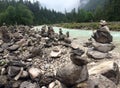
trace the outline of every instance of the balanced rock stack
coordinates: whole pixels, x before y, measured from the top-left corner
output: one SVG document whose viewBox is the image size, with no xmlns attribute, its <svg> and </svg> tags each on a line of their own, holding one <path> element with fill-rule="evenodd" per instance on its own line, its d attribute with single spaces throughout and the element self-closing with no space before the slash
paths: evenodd
<svg viewBox="0 0 120 88">
<path fill-rule="evenodd" d="M 71 62 L 58 69 L 56 75 L 56 79 L 57 79 L 56 81 L 51 83 L 49 86 L 49 88 L 107 88 L 109 85 L 109 88 L 117 88 L 116 84 L 115 84 L 112 79 L 111 81 L 110 78 L 110 74 L 109 77 L 107 77 L 108 75 L 107 74 L 112 72 L 105 71 L 105 69 L 103 69 L 100 68 L 101 64 L 100 65 L 100 66 L 93 68 L 88 71 L 87 67 L 88 61 L 87 59 L 83 57 L 84 51 L 79 49 L 79 48 L 76 49 L 72 49 L 70 57 L 71 61 Z M 115 69 L 113 69 L 112 67 L 114 67 L 113 64 L 112 64 L 111 65 L 111 69 L 108 67 L 110 66 L 106 67 L 109 71 L 113 71 L 113 70 L 115 71 L 116 68 L 116 72 L 117 70 L 118 72 L 117 64 L 115 67 Z M 112 63 L 112 62 L 107 63 L 109 64 Z M 97 69 L 102 69 L 100 70 L 100 71 Z M 119 78 L 115 78 L 115 80 L 117 79 Z M 113 76 L 113 74 L 111 74 L 112 76 Z M 111 77 L 111 79 L 112 78 L 114 77 Z M 58 86 L 60 87 L 55 87 Z M 115 62 L 114 64 L 115 65 Z M 117 81 L 118 83 L 118 80 Z"/>
<path fill-rule="evenodd" d="M 71 55 L 70 56 L 71 62 L 64 66 L 58 69 L 56 75 L 57 79 L 62 83 L 68 87 L 68 88 L 80 83 L 88 80 L 88 76 L 87 63 L 88 63 L 86 59 L 82 58 L 82 56 L 84 53 L 84 51 L 79 49 L 80 48 L 76 49 L 74 51 L 74 48 L 71 52 Z"/>
<path fill-rule="evenodd" d="M 90 46 L 87 52 L 87 56 L 91 58 L 95 59 L 96 62 L 95 63 L 94 67 L 90 68 L 88 72 L 89 72 L 89 74 L 91 82 L 88 81 L 87 84 L 91 84 L 92 81 L 94 85 L 95 84 L 96 87 L 95 88 L 107 88 L 108 85 L 109 87 L 110 88 L 117 88 L 116 85 L 117 84 L 119 84 L 119 78 L 120 80 L 119 73 L 119 67 L 117 63 L 115 62 L 114 58 L 112 58 L 112 55 L 108 52 L 111 51 L 115 48 L 114 44 L 112 44 L 112 35 L 110 33 L 109 28 L 105 25 L 107 24 L 106 21 L 101 20 L 103 21 L 100 22 L 101 28 L 96 31 L 93 35 L 94 36 L 92 36 L 95 41 L 92 41 L 92 43 L 91 48 Z M 90 88 L 94 88 L 95 87 L 88 87 Z M 111 57 L 112 59 L 110 59 Z M 104 82 L 101 82 L 102 81 Z"/>
<path fill-rule="evenodd" d="M 111 56 L 109 53 L 109 51 L 113 50 L 115 47 L 113 43 L 112 45 L 112 35 L 110 33 L 109 28 L 105 25 L 107 24 L 106 21 L 101 21 L 100 23 L 102 27 L 96 31 L 92 37 L 94 38 L 95 42 L 92 43 L 93 48 L 88 50 L 87 54 L 88 56 L 93 58 L 96 59 L 110 58 Z"/>
</svg>

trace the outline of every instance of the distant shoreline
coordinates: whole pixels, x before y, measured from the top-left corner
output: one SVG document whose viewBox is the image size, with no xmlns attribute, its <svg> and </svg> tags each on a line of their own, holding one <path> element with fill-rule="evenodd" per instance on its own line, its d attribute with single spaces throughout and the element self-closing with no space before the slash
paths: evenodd
<svg viewBox="0 0 120 88">
<path fill-rule="evenodd" d="M 90 30 L 95 30 L 99 28 L 99 22 L 88 22 L 90 23 L 86 22 L 88 23 L 66 23 L 54 24 L 53 26 L 66 28 L 73 29 L 77 29 Z M 120 31 L 120 22 L 108 22 L 108 27 L 109 27 L 111 31 Z"/>
</svg>

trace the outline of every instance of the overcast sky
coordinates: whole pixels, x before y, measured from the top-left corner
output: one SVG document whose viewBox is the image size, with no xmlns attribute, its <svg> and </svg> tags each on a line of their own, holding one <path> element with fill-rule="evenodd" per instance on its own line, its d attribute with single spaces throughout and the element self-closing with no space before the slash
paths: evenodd
<svg viewBox="0 0 120 88">
<path fill-rule="evenodd" d="M 78 7 L 78 4 L 79 0 L 37 0 L 41 2 L 40 3 L 44 6 L 45 6 L 50 9 L 53 9 L 57 11 L 61 11 L 64 12 L 66 8 L 67 11 L 69 11 L 74 8 Z M 34 1 L 35 1 L 36 0 L 34 0 Z"/>
</svg>

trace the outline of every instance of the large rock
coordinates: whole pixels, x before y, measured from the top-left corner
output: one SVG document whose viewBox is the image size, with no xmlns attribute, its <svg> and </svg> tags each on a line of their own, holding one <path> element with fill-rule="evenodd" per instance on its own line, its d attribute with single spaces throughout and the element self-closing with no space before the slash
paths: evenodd
<svg viewBox="0 0 120 88">
<path fill-rule="evenodd" d="M 97 50 L 101 52 L 107 53 L 108 52 L 114 49 L 116 47 L 112 44 L 104 44 L 95 42 L 94 44 L 93 42 L 93 47 Z"/>
<path fill-rule="evenodd" d="M 117 88 L 117 85 L 116 87 L 115 83 L 112 82 L 112 81 L 101 75 L 92 75 L 94 76 L 90 76 L 89 80 L 85 82 L 77 84 L 76 86 L 72 87 L 73 88 Z"/>
<path fill-rule="evenodd" d="M 96 42 L 103 43 L 111 43 L 113 41 L 113 37 L 112 36 L 109 32 L 97 30 L 92 37 L 94 38 Z"/>
<path fill-rule="evenodd" d="M 72 63 L 70 63 L 66 65 L 57 70 L 56 76 L 59 81 L 68 86 L 71 86 L 77 83 L 79 83 L 87 80 L 88 78 L 88 73 L 87 66 L 86 65 L 82 66 L 78 66 Z"/>
<path fill-rule="evenodd" d="M 37 85 L 39 84 L 28 82 L 29 81 L 25 81 L 21 83 L 20 88 L 41 88 Z"/>
<path fill-rule="evenodd" d="M 37 46 L 39 47 L 34 47 L 30 50 L 31 56 L 29 57 L 34 57 L 38 56 L 42 57 L 43 53 L 42 47 Z"/>
<path fill-rule="evenodd" d="M 11 77 L 15 77 L 20 71 L 20 67 L 13 66 L 9 66 L 8 69 L 8 76 Z"/>
<path fill-rule="evenodd" d="M 119 76 L 119 68 L 117 64 L 113 61 L 105 61 L 101 63 L 96 66 L 92 67 L 94 68 L 89 69 L 89 75 L 93 75 L 100 74 L 105 76 L 109 79 L 113 81 L 114 83 L 118 84 L 119 82 L 120 77 Z"/>
<path fill-rule="evenodd" d="M 87 52 L 87 56 L 91 58 L 98 59 L 102 59 L 107 58 L 111 55 L 109 53 L 105 53 L 94 50 L 88 50 Z"/>
</svg>

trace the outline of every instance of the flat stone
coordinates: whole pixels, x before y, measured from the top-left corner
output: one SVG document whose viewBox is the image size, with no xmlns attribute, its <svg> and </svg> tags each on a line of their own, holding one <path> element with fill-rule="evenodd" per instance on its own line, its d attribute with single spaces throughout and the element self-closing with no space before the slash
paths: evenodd
<svg viewBox="0 0 120 88">
<path fill-rule="evenodd" d="M 82 49 L 76 48 L 78 49 L 72 49 L 71 52 L 73 55 L 81 56 L 85 53 L 84 52 Z"/>
<path fill-rule="evenodd" d="M 61 51 L 58 47 L 56 47 L 51 51 L 50 56 L 51 57 L 55 58 L 60 57 Z"/>
<path fill-rule="evenodd" d="M 65 38 L 64 41 L 66 43 L 71 44 L 71 39 L 67 38 Z"/>
<path fill-rule="evenodd" d="M 8 43 L 4 43 L 1 45 L 2 49 L 8 49 L 8 47 L 12 44 Z"/>
<path fill-rule="evenodd" d="M 117 88 L 116 84 L 115 86 L 115 83 L 112 82 L 112 81 L 101 75 L 92 75 L 94 76 L 90 76 L 90 77 L 87 81 L 80 83 L 73 87 L 71 88 Z"/>
<path fill-rule="evenodd" d="M 88 50 L 87 52 L 87 56 L 94 59 L 101 59 L 108 58 L 110 56 L 108 55 L 110 54 L 101 52 L 94 50 Z"/>
<path fill-rule="evenodd" d="M 92 44 L 95 49 L 101 52 L 106 53 L 114 49 L 116 47 L 112 44 L 107 44 L 97 43 L 98 42 Z"/>
<path fill-rule="evenodd" d="M 11 51 L 16 51 L 19 47 L 19 45 L 13 45 L 9 47 L 8 50 Z"/>
<path fill-rule="evenodd" d="M 21 83 L 20 88 L 40 88 L 36 83 L 32 83 L 27 81 L 25 81 Z"/>
</svg>

